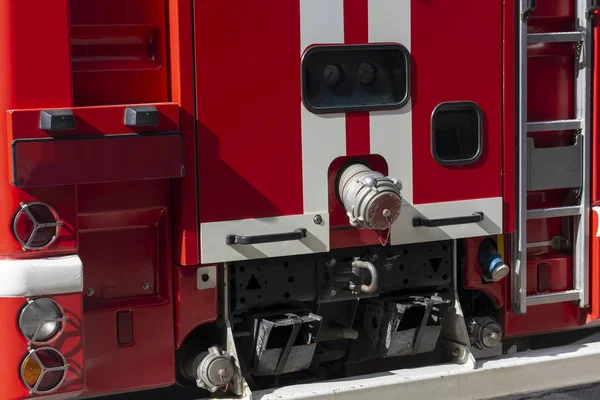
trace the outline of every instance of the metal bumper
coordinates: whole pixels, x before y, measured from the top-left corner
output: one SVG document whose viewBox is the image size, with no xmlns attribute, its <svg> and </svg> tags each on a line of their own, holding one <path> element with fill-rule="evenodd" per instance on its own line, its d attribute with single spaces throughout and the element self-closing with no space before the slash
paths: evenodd
<svg viewBox="0 0 600 400">
<path fill-rule="evenodd" d="M 500 398 L 511 395 L 539 391 L 550 390 L 600 381 L 600 374 L 597 369 L 600 362 L 600 342 L 594 342 L 520 353 L 464 365 L 450 364 L 407 370 L 400 370 L 316 383 L 290 386 L 273 390 L 257 391 L 247 398 L 265 400 L 311 399 L 362 400 L 369 398 L 381 400 L 395 399 L 474 400 Z"/>
</svg>

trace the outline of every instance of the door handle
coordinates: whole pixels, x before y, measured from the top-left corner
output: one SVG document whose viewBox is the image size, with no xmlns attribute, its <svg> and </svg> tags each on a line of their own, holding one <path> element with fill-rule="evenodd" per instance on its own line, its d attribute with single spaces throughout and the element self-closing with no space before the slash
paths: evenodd
<svg viewBox="0 0 600 400">
<path fill-rule="evenodd" d="M 436 219 L 429 219 L 422 217 L 417 217 L 413 218 L 413 227 L 437 227 L 463 224 L 476 223 L 483 221 L 485 215 L 481 212 L 477 212 L 472 215 L 468 216 L 455 217 Z"/>
<path fill-rule="evenodd" d="M 265 243 L 270 243 L 297 240 L 301 240 L 307 236 L 307 231 L 303 228 L 298 228 L 291 232 L 267 234 L 261 235 L 240 235 L 232 234 L 226 235 L 226 245 L 249 245 Z"/>
</svg>

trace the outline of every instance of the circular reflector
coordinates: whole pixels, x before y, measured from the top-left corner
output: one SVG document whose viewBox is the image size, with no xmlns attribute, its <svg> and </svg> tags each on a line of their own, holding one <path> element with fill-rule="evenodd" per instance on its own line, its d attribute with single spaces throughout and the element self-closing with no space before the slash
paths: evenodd
<svg viewBox="0 0 600 400">
<path fill-rule="evenodd" d="M 56 339 L 64 328 L 65 320 L 64 312 L 61 308 L 55 301 L 48 298 L 39 298 L 28 301 L 22 309 L 19 316 L 18 323 L 19 328 L 22 334 L 30 343 L 35 344 L 47 343 Z"/>
<path fill-rule="evenodd" d="M 66 377 L 66 371 L 68 368 L 65 358 L 60 352 L 52 348 L 46 347 L 33 350 L 25 357 L 21 365 L 21 377 L 23 382 L 30 391 L 31 394 L 46 394 L 54 391 L 58 389 Z"/>
</svg>

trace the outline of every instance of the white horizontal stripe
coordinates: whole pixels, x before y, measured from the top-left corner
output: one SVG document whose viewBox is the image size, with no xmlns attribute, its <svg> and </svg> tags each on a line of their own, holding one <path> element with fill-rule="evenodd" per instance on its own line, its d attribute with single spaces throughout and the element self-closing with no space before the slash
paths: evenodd
<svg viewBox="0 0 600 400">
<path fill-rule="evenodd" d="M 413 205 L 403 200 L 400 216 L 392 226 L 391 241 L 392 245 L 451 239 L 456 239 L 501 234 L 502 230 L 503 202 L 501 197 L 470 200 Z M 477 212 L 485 213 L 483 222 L 430 228 L 426 227 L 413 227 L 413 217 L 422 217 L 430 219 L 452 218 L 456 217 L 469 216 Z"/>
<path fill-rule="evenodd" d="M 327 213 L 320 214 L 322 221 L 318 226 L 314 221 L 314 217 L 318 214 L 309 214 L 290 216 L 259 219 L 251 219 L 206 223 L 201 224 L 201 255 L 203 263 L 229 262 L 233 261 L 316 253 L 329 251 L 329 217 Z M 226 236 L 230 234 L 241 235 L 259 235 L 291 232 L 299 228 L 307 229 L 307 235 L 304 239 L 252 245 L 227 245 Z"/>
<path fill-rule="evenodd" d="M 70 256 L 39 259 L 11 260 L 0 260 L 0 297 L 18 297 L 52 295 L 80 292 L 83 290 L 83 268 L 81 260 L 76 254 Z"/>
</svg>

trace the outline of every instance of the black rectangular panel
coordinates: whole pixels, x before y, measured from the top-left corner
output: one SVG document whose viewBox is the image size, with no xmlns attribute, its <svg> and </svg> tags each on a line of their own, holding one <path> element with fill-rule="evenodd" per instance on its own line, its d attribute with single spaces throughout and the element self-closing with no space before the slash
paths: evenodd
<svg viewBox="0 0 600 400">
<path fill-rule="evenodd" d="M 380 44 L 376 45 L 326 45 L 311 47 L 304 55 L 302 61 L 302 99 L 305 106 L 310 112 L 321 113 L 384 110 L 400 108 L 407 104 L 410 97 L 410 56 L 406 48 L 399 44 Z"/>
</svg>

